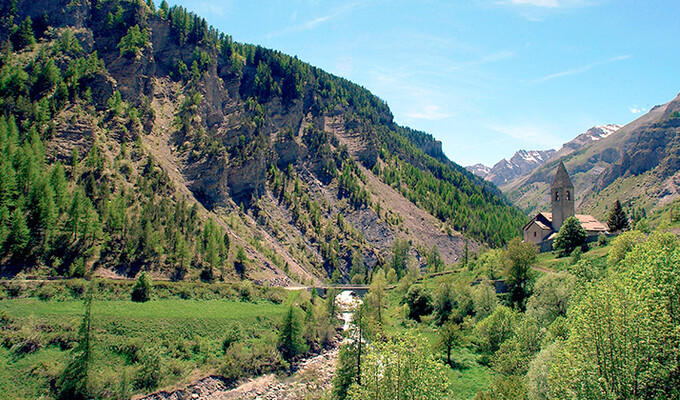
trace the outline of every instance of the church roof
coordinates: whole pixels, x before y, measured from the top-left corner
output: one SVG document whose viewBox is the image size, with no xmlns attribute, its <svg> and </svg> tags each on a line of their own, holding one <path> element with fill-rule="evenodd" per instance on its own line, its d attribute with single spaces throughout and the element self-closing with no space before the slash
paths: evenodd
<svg viewBox="0 0 680 400">
<path fill-rule="evenodd" d="M 573 188 L 573 184 L 569 177 L 568 173 L 564 164 L 562 161 L 560 161 L 554 178 L 550 189 L 559 188 L 564 188 L 568 187 Z"/>
</svg>

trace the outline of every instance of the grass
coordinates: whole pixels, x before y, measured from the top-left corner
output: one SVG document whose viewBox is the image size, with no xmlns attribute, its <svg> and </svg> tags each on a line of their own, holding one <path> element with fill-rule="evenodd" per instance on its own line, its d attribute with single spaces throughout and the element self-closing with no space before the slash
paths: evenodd
<svg viewBox="0 0 680 400">
<path fill-rule="evenodd" d="M 557 253 L 553 252 L 546 252 L 538 255 L 537 260 L 537 267 L 546 270 L 557 272 L 567 270 L 573 263 L 572 257 L 558 257 Z M 597 243 L 593 243 L 591 248 L 586 252 L 581 255 L 581 259 L 589 260 L 599 262 L 606 260 L 609 249 L 609 245 L 603 246 L 598 246 Z"/>
<path fill-rule="evenodd" d="M 155 387 L 171 387 L 206 373 L 219 370 L 224 358 L 222 343 L 228 330 L 237 322 L 243 329 L 243 338 L 239 343 L 239 350 L 245 358 L 257 359 L 275 350 L 277 325 L 285 312 L 285 306 L 267 301 L 248 302 L 229 300 L 202 300 L 170 298 L 139 303 L 123 300 L 94 300 L 92 308 L 92 348 L 94 360 L 90 371 L 94 391 L 100 397 L 116 397 L 116 391 L 139 394 L 148 392 Z M 43 301 L 36 298 L 0 299 L 0 342 L 5 346 L 0 346 L 0 393 L 2 398 L 51 398 L 55 393 L 51 390 L 70 358 L 69 348 L 74 347 L 84 308 L 81 300 Z M 160 379 L 149 388 L 139 383 L 145 355 L 148 350 L 158 355 L 155 366 L 161 371 Z M 37 338 L 39 350 L 24 354 L 18 351 L 19 345 L 30 337 Z"/>
</svg>

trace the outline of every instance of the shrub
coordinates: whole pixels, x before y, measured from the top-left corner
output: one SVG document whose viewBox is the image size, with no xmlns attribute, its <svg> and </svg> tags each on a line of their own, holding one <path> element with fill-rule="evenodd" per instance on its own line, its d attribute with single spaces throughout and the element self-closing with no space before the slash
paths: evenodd
<svg viewBox="0 0 680 400">
<path fill-rule="evenodd" d="M 233 322 L 227 330 L 223 344 L 223 349 L 226 353 L 231 346 L 233 344 L 239 341 L 243 338 L 243 328 L 239 322 Z"/>
<path fill-rule="evenodd" d="M 135 302 L 145 302 L 150 300 L 151 290 L 151 283 L 145 272 L 142 272 L 139 276 L 131 293 L 131 300 Z"/>
<path fill-rule="evenodd" d="M 153 389 L 158 386 L 162 376 L 162 362 L 159 350 L 155 348 L 144 348 L 139 353 L 139 363 L 140 365 L 135 378 L 135 383 L 138 388 L 143 389 Z"/>
<path fill-rule="evenodd" d="M 405 304 L 409 307 L 409 317 L 415 321 L 420 322 L 421 316 L 428 315 L 432 312 L 431 297 L 428 291 L 423 287 L 419 285 L 413 285 L 408 291 L 404 299 Z"/>
</svg>

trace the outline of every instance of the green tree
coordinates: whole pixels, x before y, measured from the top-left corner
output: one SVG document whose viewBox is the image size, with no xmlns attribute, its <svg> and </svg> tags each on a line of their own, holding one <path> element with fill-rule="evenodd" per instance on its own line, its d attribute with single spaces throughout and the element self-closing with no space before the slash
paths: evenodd
<svg viewBox="0 0 680 400">
<path fill-rule="evenodd" d="M 504 274 L 505 281 L 509 291 L 509 303 L 516 309 L 524 311 L 526 300 L 530 294 L 534 276 L 531 269 L 536 262 L 537 258 L 537 251 L 536 246 L 532 243 L 522 243 L 519 238 L 515 238 L 508 243 L 507 249 L 503 253 L 503 258 L 505 266 Z"/>
<path fill-rule="evenodd" d="M 610 266 L 617 266 L 626 256 L 629 252 L 639 244 L 645 241 L 645 235 L 637 230 L 622 233 L 612 241 L 608 255 L 608 262 Z"/>
<path fill-rule="evenodd" d="M 438 330 L 439 336 L 435 347 L 446 352 L 446 361 L 448 365 L 452 366 L 451 354 L 452 350 L 462 344 L 463 334 L 460 325 L 448 320 Z"/>
<path fill-rule="evenodd" d="M 628 218 L 618 198 L 614 203 L 612 209 L 609 214 L 607 223 L 609 228 L 609 232 L 615 232 L 629 229 L 629 223 Z"/>
<path fill-rule="evenodd" d="M 479 349 L 483 352 L 489 355 L 493 354 L 500 348 L 501 344 L 512 336 L 517 323 L 518 315 L 515 311 L 505 306 L 498 306 L 491 315 L 478 323 L 475 328 L 476 341 Z"/>
<path fill-rule="evenodd" d="M 145 272 L 142 272 L 138 277 L 131 293 L 131 300 L 135 302 L 145 302 L 150 300 L 152 288 L 151 280 L 150 280 Z"/>
<path fill-rule="evenodd" d="M 29 252 L 30 233 L 24 213 L 18 208 L 12 212 L 11 221 L 11 228 L 9 234 L 8 242 L 10 247 L 10 251 L 14 257 L 22 258 Z"/>
<path fill-rule="evenodd" d="M 140 29 L 139 25 L 134 25 L 129 28 L 126 35 L 122 37 L 118 45 L 118 48 L 120 52 L 120 56 L 131 55 L 137 58 L 141 57 L 142 51 L 148 42 L 148 34 L 146 28 Z"/>
<path fill-rule="evenodd" d="M 303 323 L 302 311 L 297 307 L 291 304 L 290 303 L 287 310 L 279 330 L 278 348 L 282 355 L 286 360 L 290 360 L 307 351 L 307 346 L 302 337 Z"/>
<path fill-rule="evenodd" d="M 12 43 L 16 51 L 21 50 L 27 47 L 31 47 L 36 44 L 32 23 L 31 17 L 26 17 L 22 23 L 17 27 L 15 28 L 14 32 L 11 37 Z"/>
<path fill-rule="evenodd" d="M 565 271 L 555 273 L 545 274 L 538 279 L 534 288 L 533 294 L 529 299 L 527 306 L 527 314 L 535 317 L 543 327 L 548 327 L 557 317 L 566 317 L 570 301 L 576 282 L 576 277 Z"/>
<path fill-rule="evenodd" d="M 421 321 L 421 317 L 429 314 L 433 311 L 431 303 L 431 298 L 430 294 L 426 288 L 420 285 L 412 285 L 409 289 L 403 301 L 409 307 L 409 318 L 419 322 Z"/>
<path fill-rule="evenodd" d="M 332 390 L 333 398 L 337 400 L 342 400 L 346 399 L 351 385 L 357 381 L 357 375 L 359 370 L 357 364 L 357 354 L 358 348 L 354 342 L 341 345 L 338 356 L 336 371 L 333 377 L 333 388 Z"/>
<path fill-rule="evenodd" d="M 72 353 L 72 358 L 60 377 L 57 385 L 58 391 L 57 399 L 65 399 L 82 400 L 90 398 L 89 378 L 90 364 L 92 363 L 91 334 L 91 309 L 95 286 L 92 282 L 87 292 L 85 299 L 85 309 L 78 336 L 78 343 Z"/>
<path fill-rule="evenodd" d="M 434 356 L 430 352 L 430 345 L 421 337 L 407 334 L 393 336 L 384 341 L 374 342 L 373 346 L 369 347 L 362 364 L 361 379 L 361 384 L 355 384 L 350 387 L 348 398 L 358 400 L 377 400 L 381 399 L 402 400 L 425 400 L 446 398 L 450 389 L 450 385 L 443 365 L 435 360 Z"/>
<path fill-rule="evenodd" d="M 578 247 L 583 247 L 585 244 L 587 236 L 586 232 L 581 225 L 580 221 L 575 217 L 568 217 L 565 221 L 555 237 L 553 244 L 553 249 L 559 252 L 560 256 L 566 256 L 570 254 Z"/>
<path fill-rule="evenodd" d="M 396 271 L 398 278 L 400 278 L 404 276 L 408 266 L 408 253 L 411 246 L 408 240 L 402 239 L 395 239 L 391 247 L 392 256 L 390 260 L 390 267 Z"/>
<path fill-rule="evenodd" d="M 680 261 L 680 242 L 672 233 L 654 234 L 648 241 L 635 247 L 624 259 L 620 268 L 615 269 L 610 275 L 591 287 L 569 314 L 570 335 L 563 348 L 556 351 L 549 381 L 555 399 L 589 399 L 678 398 L 680 394 L 680 336 L 677 331 L 680 324 L 680 308 L 677 303 L 680 298 L 680 270 L 676 267 Z"/>
<path fill-rule="evenodd" d="M 386 293 L 385 291 L 387 283 L 384 272 L 381 269 L 374 273 L 370 287 L 365 299 L 365 303 L 368 308 L 373 314 L 378 325 L 382 327 L 385 321 L 385 317 L 386 311 L 389 305 Z"/>
</svg>

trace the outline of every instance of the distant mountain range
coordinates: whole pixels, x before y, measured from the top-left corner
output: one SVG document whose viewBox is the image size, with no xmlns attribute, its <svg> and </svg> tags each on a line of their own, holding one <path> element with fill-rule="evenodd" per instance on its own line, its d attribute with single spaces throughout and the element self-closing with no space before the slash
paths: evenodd
<svg viewBox="0 0 680 400">
<path fill-rule="evenodd" d="M 609 124 L 608 125 L 596 126 L 589 129 L 572 140 L 564 144 L 559 151 L 553 149 L 545 150 L 520 150 L 516 152 L 510 160 L 504 159 L 496 163 L 493 167 L 489 167 L 482 164 L 477 164 L 465 167 L 471 172 L 476 175 L 493 183 L 497 186 L 502 187 L 519 178 L 525 177 L 537 168 L 556 157 L 558 158 L 570 154 L 586 145 L 607 137 L 620 128 L 620 125 Z"/>
<path fill-rule="evenodd" d="M 510 180 L 499 186 L 510 201 L 529 213 L 549 209 L 549 186 L 560 159 L 564 162 L 576 188 L 576 207 L 579 212 L 591 214 L 599 218 L 604 218 L 613 202 L 618 198 L 628 209 L 643 209 L 647 212 L 653 211 L 677 199 L 680 195 L 680 102 L 680 96 L 668 103 L 653 107 L 647 114 L 620 128 L 615 125 L 607 125 L 590 129 L 566 144 L 548 160 L 529 173 Z"/>
</svg>

